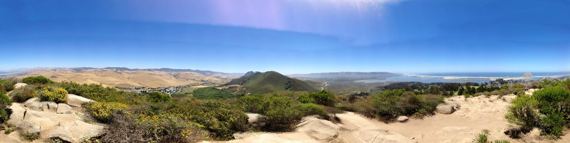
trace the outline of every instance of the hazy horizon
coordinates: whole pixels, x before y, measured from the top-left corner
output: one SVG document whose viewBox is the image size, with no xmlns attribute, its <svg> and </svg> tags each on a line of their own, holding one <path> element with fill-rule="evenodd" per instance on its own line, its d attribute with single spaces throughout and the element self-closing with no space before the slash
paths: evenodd
<svg viewBox="0 0 570 143">
<path fill-rule="evenodd" d="M 278 0 L 257 1 L 253 0 L 235 1 L 217 0 L 199 1 L 172 0 L 156 2 L 150 0 L 98 1 L 81 1 L 65 0 L 56 2 L 47 1 L 0 1 L 0 47 L 2 51 L 0 71 L 24 68 L 49 67 L 109 67 L 195 69 L 232 73 L 244 73 L 248 71 L 276 71 L 287 74 L 352 71 L 359 72 L 426 73 L 459 72 L 570 72 L 570 19 L 566 18 L 570 10 L 570 2 L 561 0 L 545 1 L 491 1 L 469 0 L 464 1 L 380 0 L 310 0 L 306 1 Z"/>
</svg>

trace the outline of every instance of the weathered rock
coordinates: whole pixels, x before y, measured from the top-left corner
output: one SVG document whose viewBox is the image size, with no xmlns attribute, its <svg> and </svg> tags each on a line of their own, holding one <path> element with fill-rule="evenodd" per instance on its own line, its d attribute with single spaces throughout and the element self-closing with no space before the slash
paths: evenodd
<svg viewBox="0 0 570 143">
<path fill-rule="evenodd" d="M 19 122 L 16 126 L 21 131 L 29 133 L 33 133 L 40 134 L 41 130 L 40 126 L 39 126 L 34 123 L 30 121 L 21 121 L 23 122 Z"/>
<path fill-rule="evenodd" d="M 57 103 L 50 101 L 44 101 L 40 103 L 42 103 L 43 112 L 44 111 L 51 111 L 56 112 L 57 110 L 57 105 L 58 107 Z"/>
<path fill-rule="evenodd" d="M 101 135 L 103 132 L 104 127 L 102 126 L 85 123 L 85 122 L 77 120 L 78 121 L 64 123 L 54 128 L 54 129 L 47 133 L 47 137 L 49 138 L 53 138 L 57 137 L 69 142 L 80 142 L 86 139 L 97 136 Z"/>
<path fill-rule="evenodd" d="M 248 117 L 248 123 L 253 124 L 251 123 L 255 123 L 259 121 L 259 119 L 262 115 L 254 113 L 246 113 L 246 114 Z"/>
<path fill-rule="evenodd" d="M 526 73 L 522 76 L 525 78 L 533 78 L 534 76 L 529 72 Z"/>
<path fill-rule="evenodd" d="M 319 140 L 328 141 L 329 141 L 337 137 L 339 133 L 339 129 L 340 127 L 329 121 L 315 118 L 317 117 L 309 116 L 311 117 L 307 117 L 303 118 L 302 123 L 298 125 L 297 131 L 303 132 L 315 139 Z"/>
<path fill-rule="evenodd" d="M 404 122 L 408 121 L 409 118 L 406 116 L 399 116 L 397 119 L 398 122 Z"/>
<path fill-rule="evenodd" d="M 25 83 L 17 83 L 14 85 L 14 89 L 24 87 L 28 85 Z"/>
<path fill-rule="evenodd" d="M 84 98 L 84 97 L 72 94 L 68 94 L 67 97 L 67 104 L 69 104 L 71 106 L 77 107 L 81 107 L 82 104 L 90 102 L 96 102 L 90 99 L 86 98 Z"/>
<path fill-rule="evenodd" d="M 452 114 L 455 110 L 453 106 L 452 105 L 444 104 L 440 104 L 436 107 L 436 111 L 439 113 L 446 114 Z"/>
<path fill-rule="evenodd" d="M 72 107 L 68 105 L 63 103 L 59 103 L 57 107 L 57 112 L 55 113 L 60 114 L 74 114 L 74 112 L 72 108 L 70 108 Z"/>
<path fill-rule="evenodd" d="M 33 97 L 35 98 L 31 98 L 24 102 L 24 106 L 29 108 L 31 110 L 42 111 L 42 108 L 43 104 L 41 103 L 40 102 L 39 98 Z"/>
</svg>

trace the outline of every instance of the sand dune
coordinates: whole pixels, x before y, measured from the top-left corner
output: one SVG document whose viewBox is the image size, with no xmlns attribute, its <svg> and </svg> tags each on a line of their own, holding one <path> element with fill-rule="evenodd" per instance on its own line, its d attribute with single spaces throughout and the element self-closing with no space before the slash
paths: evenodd
<svg viewBox="0 0 570 143">
<path fill-rule="evenodd" d="M 91 84 L 89 83 L 102 84 L 106 86 L 121 87 L 149 87 L 153 88 L 196 84 L 206 81 L 209 83 L 219 84 L 227 82 L 231 79 L 236 78 L 238 76 L 219 74 L 205 75 L 194 72 L 170 72 L 147 70 L 136 70 L 132 71 L 108 69 L 93 69 L 77 71 L 72 69 L 41 69 L 29 71 L 27 74 L 19 77 L 21 78 L 29 76 L 34 76 L 41 75 L 58 82 L 63 81 L 70 81 Z"/>
</svg>

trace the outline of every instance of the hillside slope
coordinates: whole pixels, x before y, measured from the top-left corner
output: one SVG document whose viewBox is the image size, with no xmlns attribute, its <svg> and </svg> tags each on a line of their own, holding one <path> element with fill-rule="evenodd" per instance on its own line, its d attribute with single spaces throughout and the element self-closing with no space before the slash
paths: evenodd
<svg viewBox="0 0 570 143">
<path fill-rule="evenodd" d="M 235 75 L 229 75 L 217 73 L 203 74 L 190 71 L 175 71 L 153 70 L 132 70 L 110 69 L 38 69 L 30 71 L 19 77 L 21 78 L 29 76 L 34 76 L 41 75 L 57 82 L 64 81 L 71 81 L 79 83 L 84 83 L 91 84 L 89 83 L 102 84 L 106 86 L 121 87 L 148 87 L 152 88 L 176 86 L 205 83 L 210 84 L 221 84 L 229 81 L 231 79 L 239 77 Z"/>
<path fill-rule="evenodd" d="M 232 80 L 226 85 L 240 85 L 245 88 L 247 92 L 252 93 L 270 93 L 276 91 L 283 91 L 287 90 L 298 91 L 310 91 L 314 92 L 318 90 L 317 89 L 306 83 L 298 79 L 290 78 L 279 73 L 274 71 L 269 71 L 264 73 L 258 72 L 248 72 L 243 76 L 237 79 Z"/>
</svg>

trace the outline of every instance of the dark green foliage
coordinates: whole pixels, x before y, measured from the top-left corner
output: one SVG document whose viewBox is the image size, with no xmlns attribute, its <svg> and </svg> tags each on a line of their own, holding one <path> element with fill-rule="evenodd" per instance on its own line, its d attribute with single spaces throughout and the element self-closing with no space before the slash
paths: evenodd
<svg viewBox="0 0 570 143">
<path fill-rule="evenodd" d="M 458 93 L 458 95 L 464 95 L 465 93 L 463 92 L 465 92 L 463 87 L 460 87 Z"/>
<path fill-rule="evenodd" d="M 7 108 L 11 105 L 12 101 L 10 99 L 5 93 L 1 92 L 0 93 L 0 110 L 3 110 Z"/>
<path fill-rule="evenodd" d="M 199 99 L 213 99 L 228 98 L 232 98 L 235 96 L 230 93 L 220 90 L 217 89 L 213 87 L 208 87 L 204 88 L 200 88 L 193 91 L 194 95 L 193 93 L 194 97 L 195 97 Z"/>
<path fill-rule="evenodd" d="M 9 119 L 9 116 L 5 109 L 0 109 L 0 123 L 2 123 Z"/>
<path fill-rule="evenodd" d="M 176 103 L 170 103 L 174 106 L 169 107 L 168 112 L 172 114 L 180 114 L 186 120 L 196 123 L 200 124 L 203 128 L 207 130 L 211 133 L 213 137 L 221 139 L 232 139 L 234 133 L 246 131 L 247 129 L 247 120 L 248 118 L 246 114 L 238 108 L 232 105 L 220 102 L 210 101 L 200 101 L 198 102 Z"/>
<path fill-rule="evenodd" d="M 266 125 L 263 130 L 270 131 L 289 131 L 294 129 L 294 125 L 303 117 L 299 111 L 292 108 L 278 108 L 267 111 L 264 118 Z"/>
<path fill-rule="evenodd" d="M 301 116 L 318 115 L 324 118 L 327 118 L 328 116 L 326 112 L 325 112 L 323 107 L 315 104 L 309 103 L 304 103 L 302 104 L 297 104 L 292 106 L 291 108 L 298 111 L 300 114 L 301 112 Z"/>
<path fill-rule="evenodd" d="M 31 77 L 27 77 L 22 80 L 23 83 L 32 84 L 51 84 L 55 82 L 47 78 L 42 76 L 36 76 L 38 77 L 29 76 Z"/>
<path fill-rule="evenodd" d="M 30 142 L 35 140 L 39 138 L 39 134 L 26 132 L 20 132 L 20 135 L 21 139 L 28 141 L 30 141 Z"/>
<path fill-rule="evenodd" d="M 14 89 L 14 85 L 18 82 L 14 79 L 0 79 L 0 92 L 8 92 L 13 90 Z"/>
<path fill-rule="evenodd" d="M 171 99 L 169 95 L 165 94 L 161 94 L 160 92 L 155 91 L 148 95 L 148 100 L 152 102 L 166 102 L 170 100 Z"/>
<path fill-rule="evenodd" d="M 21 103 L 26 101 L 31 98 L 36 97 L 38 90 L 33 87 L 32 86 L 34 85 L 30 85 L 28 86 L 23 87 L 13 90 L 10 94 L 10 96 L 14 102 L 19 102 Z"/>
<path fill-rule="evenodd" d="M 298 101 L 304 103 L 311 103 L 323 105 L 328 106 L 334 106 L 334 105 L 336 102 L 336 96 L 330 92 L 325 90 L 320 91 L 315 93 L 310 92 L 306 94 L 301 95 L 298 97 Z"/>
<path fill-rule="evenodd" d="M 241 97 L 236 101 L 236 105 L 246 112 L 257 113 L 264 113 L 264 102 L 263 95 L 253 95 L 249 96 L 245 96 Z"/>
<path fill-rule="evenodd" d="M 436 109 L 437 105 L 443 102 L 443 97 L 440 95 L 434 95 L 430 94 L 424 95 L 416 95 L 412 92 L 408 92 L 403 89 L 398 89 L 394 90 L 389 90 L 384 92 L 370 100 L 365 100 L 346 105 L 341 108 L 346 110 L 358 112 L 363 114 L 369 117 L 375 117 L 387 122 L 393 120 L 397 117 L 401 115 L 411 116 L 419 118 L 426 116 L 432 115 Z"/>
<path fill-rule="evenodd" d="M 229 82 L 228 85 L 236 84 L 241 85 L 246 89 L 248 93 L 258 94 L 271 93 L 277 91 L 284 91 L 288 90 L 297 91 L 307 91 L 314 92 L 319 91 L 315 89 L 315 88 L 303 81 L 285 76 L 277 72 L 273 71 L 269 71 L 261 74 L 261 72 L 250 73 L 237 79 L 235 79 Z"/>
<path fill-rule="evenodd" d="M 133 92 L 128 92 L 120 91 L 114 88 L 108 87 L 104 87 L 98 84 L 80 84 L 72 82 L 62 82 L 58 85 L 68 91 L 69 94 L 75 94 L 81 96 L 100 102 L 117 102 L 127 104 L 140 104 L 141 100 L 139 97 L 139 95 Z"/>
<path fill-rule="evenodd" d="M 505 117 L 512 123 L 520 125 L 524 130 L 529 130 L 535 127 L 539 127 L 542 131 L 542 134 L 557 137 L 561 136 L 564 127 L 568 125 L 569 121 L 565 117 L 570 116 L 570 91 L 560 86 L 554 87 L 547 87 L 533 93 L 532 97 L 524 94 L 513 100 L 513 105 L 509 107 L 509 113 Z"/>
</svg>

